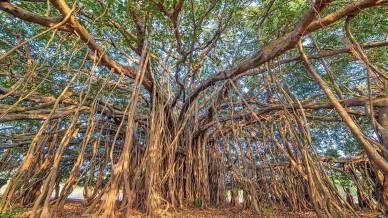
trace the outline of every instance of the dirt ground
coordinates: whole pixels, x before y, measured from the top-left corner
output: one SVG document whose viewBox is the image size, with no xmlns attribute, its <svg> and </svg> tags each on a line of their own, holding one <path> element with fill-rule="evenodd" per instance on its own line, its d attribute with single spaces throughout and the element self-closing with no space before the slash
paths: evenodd
<svg viewBox="0 0 388 218">
<path fill-rule="evenodd" d="M 262 218 L 272 217 L 281 218 L 313 218 L 317 217 L 314 211 L 304 211 L 294 212 L 275 209 L 264 210 L 263 214 L 259 215 L 255 214 L 250 211 L 234 208 L 215 209 L 211 208 L 205 210 L 201 209 L 193 208 L 187 208 L 185 209 L 180 209 L 174 210 L 164 211 L 161 217 L 165 217 L 200 218 L 236 218 L 240 217 L 247 218 L 253 217 Z M 65 208 L 62 217 L 67 218 L 92 217 L 94 216 L 82 216 L 84 209 L 81 202 L 77 201 L 70 201 L 65 204 Z M 361 213 L 361 217 L 367 218 L 378 217 L 384 217 L 378 214 L 365 211 Z M 25 210 L 18 213 L 13 216 L 6 216 L 9 217 L 28 217 L 30 214 L 29 210 Z M 145 217 L 145 215 L 138 211 L 133 210 L 130 216 L 135 218 L 140 217 Z M 1 214 L 0 216 L 2 218 L 4 217 Z"/>
</svg>

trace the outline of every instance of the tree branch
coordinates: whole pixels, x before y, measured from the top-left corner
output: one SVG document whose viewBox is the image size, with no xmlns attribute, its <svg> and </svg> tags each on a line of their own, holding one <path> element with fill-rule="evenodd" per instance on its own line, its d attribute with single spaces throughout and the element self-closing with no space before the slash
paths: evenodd
<svg viewBox="0 0 388 218">
<path fill-rule="evenodd" d="M 22 8 L 13 4 L 8 1 L 0 1 L 0 10 L 2 10 L 14 16 L 26 21 L 42 25 L 43 26 L 50 27 L 54 26 L 62 21 L 62 17 L 47 17 L 36 14 Z M 57 29 L 69 32 L 73 32 L 73 29 L 68 25 L 63 25 Z"/>
<path fill-rule="evenodd" d="M 191 104 L 198 97 L 200 93 L 219 81 L 223 81 L 227 79 L 232 79 L 242 74 L 248 70 L 255 68 L 295 47 L 298 40 L 302 35 L 305 35 L 332 24 L 345 16 L 356 12 L 365 8 L 377 6 L 385 4 L 388 0 L 362 0 L 345 6 L 337 11 L 332 13 L 317 21 L 313 21 L 319 11 L 321 11 L 330 1 L 318 1 L 315 6 L 305 13 L 301 20 L 296 26 L 293 31 L 273 41 L 249 58 L 245 59 L 237 66 L 228 71 L 221 71 L 201 83 L 186 100 L 182 109 L 181 114 L 185 113 Z"/>
</svg>

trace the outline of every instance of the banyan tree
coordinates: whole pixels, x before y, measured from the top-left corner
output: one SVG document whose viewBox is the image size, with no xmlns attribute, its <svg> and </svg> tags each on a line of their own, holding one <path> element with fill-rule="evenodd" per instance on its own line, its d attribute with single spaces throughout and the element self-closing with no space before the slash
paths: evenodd
<svg viewBox="0 0 388 218">
<path fill-rule="evenodd" d="M 382 216 L 388 213 L 388 116 L 387 32 L 386 0 L 96 0 L 0 0 L 0 176 L 2 188 L 0 206 L 1 214 L 16 208 L 29 208 L 29 217 L 61 217 L 69 195 L 78 187 L 83 187 L 83 215 L 95 217 L 128 217 L 132 209 L 151 216 L 167 216 L 172 210 L 182 208 L 213 208 L 240 207 L 259 216 L 269 208 L 275 207 L 293 211 L 312 210 L 319 217 L 357 217 L 366 209 Z"/>
</svg>

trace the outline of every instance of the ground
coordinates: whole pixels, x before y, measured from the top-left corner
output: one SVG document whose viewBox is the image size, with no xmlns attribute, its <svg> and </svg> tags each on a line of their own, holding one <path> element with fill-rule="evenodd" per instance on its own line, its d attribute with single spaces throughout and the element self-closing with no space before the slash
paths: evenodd
<svg viewBox="0 0 388 218">
<path fill-rule="evenodd" d="M 294 212 L 276 209 L 272 210 L 266 210 L 263 214 L 259 215 L 253 213 L 249 211 L 233 208 L 216 209 L 210 208 L 205 210 L 201 209 L 193 208 L 187 208 L 185 209 L 171 210 L 165 213 L 165 217 L 181 217 L 188 218 L 186 217 L 205 218 L 229 218 L 241 217 L 248 218 L 253 217 L 264 218 L 268 217 L 285 218 L 311 218 L 316 217 L 314 211 L 302 211 Z M 62 217 L 67 218 L 79 218 L 83 214 L 84 208 L 80 201 L 68 201 L 65 205 L 64 213 Z M 22 209 L 15 212 L 4 215 L 0 215 L 0 218 L 17 217 L 29 217 L 29 209 Z M 379 217 L 383 217 L 378 214 L 365 211 L 361 213 L 361 217 L 366 218 Z M 144 214 L 134 210 L 132 213 L 132 217 L 145 217 Z"/>
</svg>

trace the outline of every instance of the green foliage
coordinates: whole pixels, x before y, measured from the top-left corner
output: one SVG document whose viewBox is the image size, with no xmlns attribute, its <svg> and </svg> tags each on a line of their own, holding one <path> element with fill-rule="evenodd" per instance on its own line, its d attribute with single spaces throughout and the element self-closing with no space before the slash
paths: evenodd
<svg viewBox="0 0 388 218">
<path fill-rule="evenodd" d="M 201 208 L 202 204 L 202 200 L 200 199 L 195 199 L 194 202 L 194 207 L 197 208 Z"/>
<path fill-rule="evenodd" d="M 29 209 L 23 208 L 13 208 L 8 210 L 7 210 L 1 213 L 0 214 L 0 218 L 11 218 L 18 217 L 18 215 L 28 210 Z"/>
<path fill-rule="evenodd" d="M 329 175 L 334 183 L 336 185 L 340 187 L 341 189 L 339 190 L 344 190 L 348 189 L 352 191 L 355 187 L 355 183 L 354 185 L 352 178 L 349 175 L 337 172 L 334 172 L 330 174 Z"/>
</svg>

